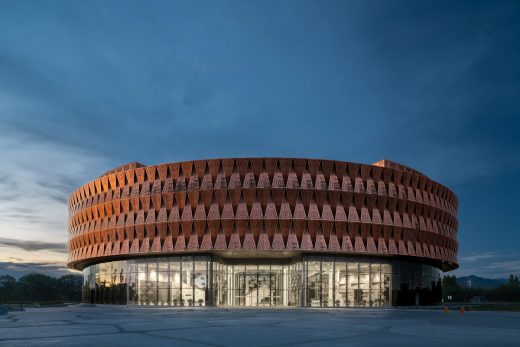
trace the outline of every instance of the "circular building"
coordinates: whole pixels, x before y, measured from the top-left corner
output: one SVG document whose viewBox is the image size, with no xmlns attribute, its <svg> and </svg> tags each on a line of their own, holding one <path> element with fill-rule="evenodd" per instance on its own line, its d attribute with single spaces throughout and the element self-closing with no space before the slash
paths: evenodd
<svg viewBox="0 0 520 347">
<path fill-rule="evenodd" d="M 370 165 L 329 160 L 278 158 L 233 158 L 190 161 L 148 166 L 133 162 L 110 171 L 74 191 L 68 200 L 69 216 L 68 266 L 84 272 L 83 301 L 93 303 L 172 306 L 295 306 L 340 307 L 436 304 L 441 300 L 441 272 L 457 268 L 457 198 L 449 189 L 411 168 L 386 160 Z"/>
</svg>

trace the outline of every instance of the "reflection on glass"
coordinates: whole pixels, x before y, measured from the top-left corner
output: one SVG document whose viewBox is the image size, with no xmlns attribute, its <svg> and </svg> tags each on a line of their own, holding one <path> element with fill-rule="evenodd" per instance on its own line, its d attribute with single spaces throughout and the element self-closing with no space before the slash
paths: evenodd
<svg viewBox="0 0 520 347">
<path fill-rule="evenodd" d="M 118 261 L 96 264 L 84 269 L 83 301 L 93 303 L 168 306 L 203 306 L 210 305 L 227 306 L 289 306 L 344 307 L 407 305 L 425 305 L 439 303 L 441 296 L 440 270 L 431 266 L 389 259 L 374 259 L 363 257 L 334 257 L 308 256 L 281 264 L 275 259 L 267 259 L 260 263 L 226 264 L 226 260 L 203 255 L 149 258 Z"/>
</svg>

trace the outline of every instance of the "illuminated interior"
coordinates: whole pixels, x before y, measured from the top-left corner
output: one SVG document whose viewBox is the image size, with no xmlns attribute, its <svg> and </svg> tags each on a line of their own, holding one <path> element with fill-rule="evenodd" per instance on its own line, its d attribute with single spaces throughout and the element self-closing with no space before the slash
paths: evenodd
<svg viewBox="0 0 520 347">
<path fill-rule="evenodd" d="M 399 260 L 364 257 L 324 256 L 310 255 L 292 259 L 227 259 L 202 255 L 192 256 L 162 257 L 108 262 L 90 266 L 84 269 L 85 280 L 83 294 L 85 302 L 97 303 L 157 306 L 299 306 L 322 307 L 368 307 L 402 305 L 423 305 L 439 303 L 441 298 L 440 271 L 432 266 Z"/>
</svg>

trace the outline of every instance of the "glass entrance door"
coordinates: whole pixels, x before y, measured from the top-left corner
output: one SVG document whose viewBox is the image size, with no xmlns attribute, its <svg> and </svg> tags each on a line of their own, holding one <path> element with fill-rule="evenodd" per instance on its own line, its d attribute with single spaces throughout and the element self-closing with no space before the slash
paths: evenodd
<svg viewBox="0 0 520 347">
<path fill-rule="evenodd" d="M 232 305 L 243 306 L 274 306 L 283 305 L 283 266 L 271 265 L 243 265 L 241 266 L 233 266 L 232 280 L 233 286 L 229 292 L 234 293 L 231 299 Z"/>
<path fill-rule="evenodd" d="M 255 307 L 264 306 L 296 306 L 300 302 L 301 274 L 301 265 L 297 264 L 223 264 L 215 262 L 213 269 L 213 284 L 215 288 L 215 302 L 222 306 L 251 306 Z"/>
<path fill-rule="evenodd" d="M 236 291 L 236 295 L 235 300 L 236 304 L 240 306 L 257 306 L 258 298 L 258 277 L 257 273 L 247 272 L 240 272 L 235 274 Z"/>
<path fill-rule="evenodd" d="M 235 303 L 240 306 L 275 306 L 281 304 L 281 282 L 279 278 L 281 275 L 274 272 L 259 271 L 253 272 L 248 271 L 244 272 L 235 273 L 236 294 Z"/>
</svg>

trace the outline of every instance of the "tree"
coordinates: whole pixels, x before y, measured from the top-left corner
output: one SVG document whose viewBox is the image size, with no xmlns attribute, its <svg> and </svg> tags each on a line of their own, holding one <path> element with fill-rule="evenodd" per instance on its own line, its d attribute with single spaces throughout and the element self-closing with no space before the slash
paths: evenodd
<svg viewBox="0 0 520 347">
<path fill-rule="evenodd" d="M 21 291 L 23 296 L 23 300 L 36 301 L 51 301 L 56 300 L 57 287 L 57 280 L 54 278 L 46 275 L 35 273 L 31 273 L 20 278 L 19 283 L 21 287 Z"/>
<path fill-rule="evenodd" d="M 74 302 L 81 301 L 82 281 L 82 276 L 74 275 L 66 275 L 57 279 L 46 275 L 36 273 L 32 273 L 21 277 L 18 281 L 13 277 L 8 275 L 0 276 L 0 302 L 19 301 L 31 302 L 48 301 L 63 301 Z"/>
<path fill-rule="evenodd" d="M 10 301 L 17 300 L 17 293 L 18 295 L 17 286 L 17 282 L 15 278 L 9 275 L 2 275 L 4 276 L 0 276 L 0 301 Z"/>
<path fill-rule="evenodd" d="M 70 301 L 81 301 L 82 287 L 83 280 L 82 276 L 74 275 L 66 275 L 61 277 L 57 280 L 58 292 L 57 292 L 59 300 Z"/>
<path fill-rule="evenodd" d="M 518 276 L 515 276 L 511 274 L 509 277 L 508 283 L 507 286 L 511 288 L 519 288 L 520 286 L 519 280 Z"/>
<path fill-rule="evenodd" d="M 458 287 L 457 280 L 455 275 L 451 276 L 447 275 L 448 276 L 444 276 L 443 279 L 442 285 L 447 289 L 457 289 Z"/>
</svg>

